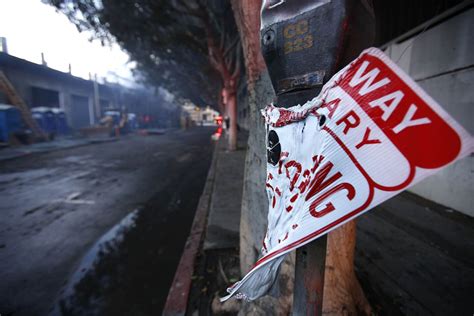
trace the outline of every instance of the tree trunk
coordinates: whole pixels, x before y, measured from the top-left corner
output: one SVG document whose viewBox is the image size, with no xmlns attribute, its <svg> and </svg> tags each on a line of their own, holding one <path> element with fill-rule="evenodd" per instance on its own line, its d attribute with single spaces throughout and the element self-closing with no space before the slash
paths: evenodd
<svg viewBox="0 0 474 316">
<path fill-rule="evenodd" d="M 323 315 L 371 315 L 371 308 L 366 298 L 354 271 L 354 260 L 356 240 L 356 220 L 352 220 L 344 225 L 328 234 L 325 278 L 323 302 Z"/>
<path fill-rule="evenodd" d="M 219 90 L 218 99 L 218 105 L 219 111 L 224 118 L 226 115 L 226 110 L 224 100 L 224 96 L 225 92 L 224 89 L 220 89 L 222 90 Z"/>
<path fill-rule="evenodd" d="M 240 47 L 238 44 L 239 36 L 234 35 L 235 37 L 234 44 L 226 45 L 227 34 L 223 33 L 219 42 L 215 39 L 209 21 L 204 21 L 207 35 L 207 41 L 209 57 L 209 61 L 214 68 L 220 75 L 223 83 L 222 96 L 222 103 L 227 116 L 229 117 L 230 124 L 229 129 L 229 144 L 228 149 L 232 151 L 237 150 L 237 100 L 236 93 L 240 75 L 241 60 Z"/>
<path fill-rule="evenodd" d="M 237 148 L 237 102 L 236 93 L 235 89 L 231 91 L 227 90 L 227 101 L 226 106 L 228 115 L 230 119 L 229 136 L 229 145 L 228 149 L 231 151 L 235 151 Z"/>
<path fill-rule="evenodd" d="M 261 0 L 232 0 L 231 2 L 237 26 L 240 34 L 245 60 L 247 82 L 249 89 L 252 89 L 256 79 L 266 68 L 265 62 L 261 53 L 259 28 L 260 30 L 260 16 Z"/>
<path fill-rule="evenodd" d="M 231 84 L 234 82 L 231 80 L 228 81 L 230 82 L 224 86 L 226 87 L 222 90 L 224 109 L 225 107 L 225 116 L 228 116 L 230 122 L 228 131 L 228 150 L 233 151 L 237 150 L 237 103 L 236 90 L 235 85 Z"/>
</svg>

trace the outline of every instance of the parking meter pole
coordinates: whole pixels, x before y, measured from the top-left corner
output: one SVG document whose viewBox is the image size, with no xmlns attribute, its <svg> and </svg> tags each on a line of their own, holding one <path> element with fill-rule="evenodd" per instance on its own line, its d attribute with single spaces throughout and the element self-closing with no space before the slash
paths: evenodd
<svg viewBox="0 0 474 316">
<path fill-rule="evenodd" d="M 327 238 L 326 235 L 313 242 L 297 249 L 296 254 L 294 291 L 293 306 L 293 315 L 321 315 L 322 311 L 323 293 Z"/>
<path fill-rule="evenodd" d="M 267 0 L 263 4 L 261 14 L 261 49 L 277 98 L 274 105 L 281 107 L 289 107 L 305 103 L 318 95 L 323 85 L 334 75 L 336 71 L 356 57 L 363 49 L 371 45 L 373 30 L 373 13 L 369 0 L 301 0 L 297 1 Z M 322 315 L 322 309 L 325 269 L 327 237 L 323 236 L 298 249 L 296 255 L 296 259 L 293 310 L 293 315 Z"/>
<path fill-rule="evenodd" d="M 293 315 L 322 315 L 322 309 L 324 282 L 327 240 L 327 236 L 325 235 L 306 245 L 296 249 L 295 276 L 293 304 Z M 306 102 L 301 100 L 308 100 L 304 94 L 294 93 L 290 95 L 286 95 L 284 100 L 285 104 L 297 104 Z M 312 91 L 317 95 L 320 91 Z M 276 105 L 279 105 L 278 100 Z"/>
</svg>

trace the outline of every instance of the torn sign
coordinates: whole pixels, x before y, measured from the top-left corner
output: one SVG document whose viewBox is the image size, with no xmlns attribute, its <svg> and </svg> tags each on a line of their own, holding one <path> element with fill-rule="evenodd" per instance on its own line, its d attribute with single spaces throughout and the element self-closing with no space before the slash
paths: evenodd
<svg viewBox="0 0 474 316">
<path fill-rule="evenodd" d="M 355 60 L 339 72 L 324 86 L 320 95 L 302 106 L 298 105 L 287 109 L 269 106 L 262 111 L 267 126 L 267 151 L 268 155 L 266 187 L 269 201 L 268 226 L 262 249 L 262 256 L 246 276 L 228 289 L 229 295 L 221 299 L 224 301 L 234 295 L 238 298 L 255 299 L 265 294 L 272 285 L 285 254 L 311 241 L 360 215 L 445 166 L 473 152 L 474 146 L 473 138 L 430 97 L 378 49 L 372 48 L 365 51 Z"/>
</svg>

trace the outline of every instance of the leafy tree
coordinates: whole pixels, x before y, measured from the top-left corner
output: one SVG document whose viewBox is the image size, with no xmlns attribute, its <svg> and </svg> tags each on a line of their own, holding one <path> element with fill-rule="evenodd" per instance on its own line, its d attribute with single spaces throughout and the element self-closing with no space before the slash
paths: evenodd
<svg viewBox="0 0 474 316">
<path fill-rule="evenodd" d="M 231 127 L 236 130 L 236 92 L 241 70 L 241 46 L 230 3 L 226 0 L 49 0 L 42 0 L 54 6 L 74 23 L 79 31 L 92 31 L 94 38 L 99 39 L 104 43 L 115 41 L 128 52 L 132 60 L 136 61 L 138 70 L 149 84 L 163 86 L 170 90 L 199 103 L 219 104 L 224 94 L 231 121 Z M 235 148 L 236 131 L 234 131 L 234 143 L 230 146 Z"/>
</svg>

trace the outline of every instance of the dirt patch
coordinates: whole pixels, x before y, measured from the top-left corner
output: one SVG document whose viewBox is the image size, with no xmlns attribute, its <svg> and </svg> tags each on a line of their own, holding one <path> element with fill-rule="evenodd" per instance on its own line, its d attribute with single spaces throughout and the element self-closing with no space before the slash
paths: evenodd
<svg viewBox="0 0 474 316">
<path fill-rule="evenodd" d="M 238 249 L 226 249 L 222 250 L 211 250 L 201 253 L 197 261 L 195 269 L 195 275 L 193 275 L 193 279 L 188 306 L 187 315 L 210 315 L 214 314 L 223 315 L 236 315 L 237 313 L 231 308 L 228 309 L 222 308 L 221 304 L 214 304 L 217 298 L 227 295 L 225 290 L 229 285 L 238 281 L 240 277 L 239 254 Z M 222 309 L 216 310 L 216 306 Z"/>
</svg>

